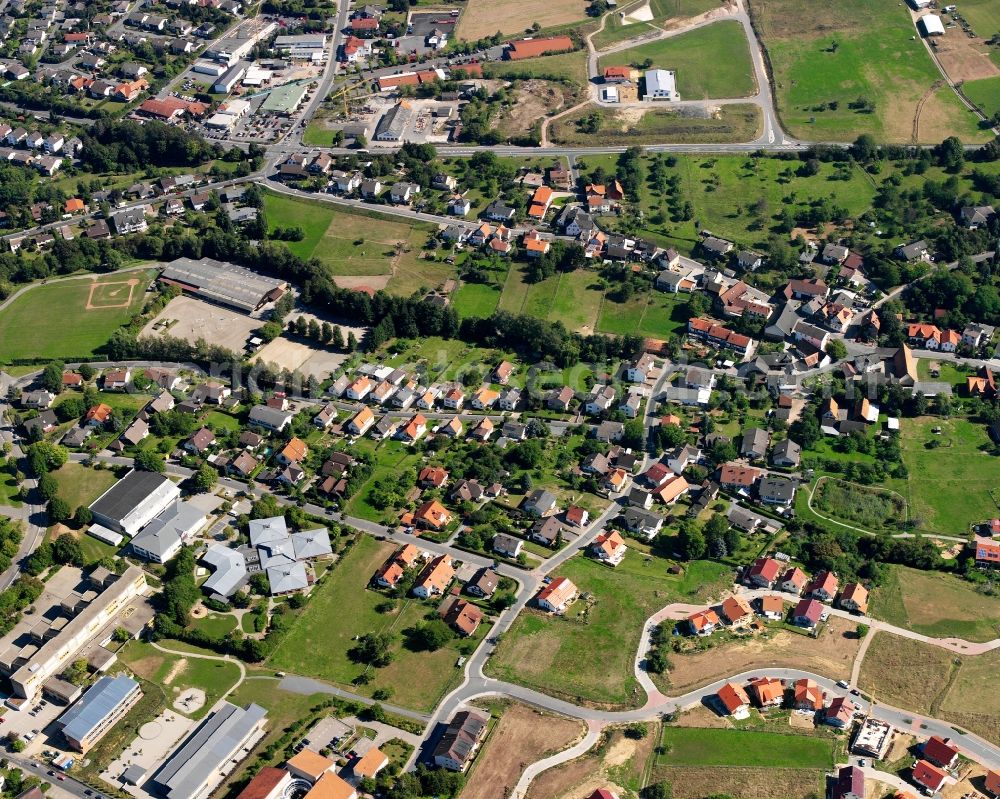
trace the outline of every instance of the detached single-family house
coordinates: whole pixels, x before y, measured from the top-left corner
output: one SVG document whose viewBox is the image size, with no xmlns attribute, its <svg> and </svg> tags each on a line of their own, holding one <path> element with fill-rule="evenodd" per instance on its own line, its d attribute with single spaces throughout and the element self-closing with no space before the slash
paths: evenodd
<svg viewBox="0 0 1000 799">
<path fill-rule="evenodd" d="M 792 613 L 792 620 L 794 624 L 809 629 L 814 629 L 819 623 L 824 612 L 824 607 L 818 600 L 809 598 L 804 598 L 797 604 Z"/>
<path fill-rule="evenodd" d="M 565 577 L 557 577 L 542 588 L 536 598 L 537 605 L 544 610 L 555 613 L 562 613 L 566 608 L 578 595 L 578 590 L 574 583 Z"/>
</svg>

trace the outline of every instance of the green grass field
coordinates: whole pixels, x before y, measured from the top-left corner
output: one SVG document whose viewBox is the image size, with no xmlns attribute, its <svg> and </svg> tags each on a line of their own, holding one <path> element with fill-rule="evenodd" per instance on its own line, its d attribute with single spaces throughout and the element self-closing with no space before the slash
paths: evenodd
<svg viewBox="0 0 1000 799">
<path fill-rule="evenodd" d="M 459 656 L 458 641 L 454 640 L 435 652 L 412 652 L 402 646 L 399 640 L 402 632 L 423 620 L 435 606 L 414 600 L 399 602 L 394 613 L 380 614 L 374 609 L 385 597 L 366 588 L 372 575 L 394 548 L 392 544 L 379 542 L 369 536 L 361 536 L 351 550 L 327 578 L 268 662 L 271 667 L 328 681 L 369 696 L 380 688 L 391 690 L 393 703 L 420 711 L 430 711 L 445 692 L 461 675 L 454 665 Z M 372 681 L 365 685 L 352 686 L 351 681 L 365 670 L 365 666 L 352 662 L 347 653 L 355 636 L 369 631 L 394 633 L 396 639 L 393 662 L 385 668 L 371 670 Z"/>
<path fill-rule="evenodd" d="M 683 100 L 745 97 L 754 94 L 756 89 L 749 49 L 742 26 L 736 21 L 723 21 L 669 38 L 647 43 L 602 57 L 598 63 L 601 70 L 608 66 L 624 64 L 640 65 L 647 59 L 652 60 L 653 67 L 676 71 L 676 88 Z M 725 58 L 715 59 L 710 69 L 705 69 L 705 56 L 706 52 L 725 53 Z"/>
<path fill-rule="evenodd" d="M 619 302 L 606 298 L 602 306 L 597 328 L 599 332 L 612 333 L 621 335 L 630 334 L 662 339 L 675 334 L 686 326 L 684 295 L 676 295 L 653 290 L 636 295 L 624 302 Z"/>
<path fill-rule="evenodd" d="M 452 272 L 451 266 L 425 261 L 419 257 L 422 249 L 434 227 L 423 223 L 412 223 L 375 214 L 357 214 L 327 205 L 267 192 L 265 196 L 265 207 L 270 229 L 281 227 L 300 227 L 305 235 L 301 241 L 285 243 L 291 251 L 301 257 L 318 259 L 333 276 L 389 276 L 388 290 L 407 295 L 422 285 L 433 288 Z"/>
<path fill-rule="evenodd" d="M 587 146 L 597 139 L 608 145 L 638 145 L 668 142 L 675 143 L 715 143 L 752 141 L 760 135 L 761 117 L 757 106 L 750 104 L 731 104 L 722 106 L 717 115 L 712 117 L 689 116 L 674 110 L 656 108 L 646 112 L 638 122 L 620 110 L 604 107 L 596 108 L 588 106 L 550 123 L 549 134 L 551 141 L 556 144 Z M 582 130 L 579 126 L 581 120 L 594 114 L 599 123 L 596 133 Z"/>
<path fill-rule="evenodd" d="M 465 283 L 451 296 L 452 304 L 459 316 L 463 318 L 470 317 L 488 317 L 496 310 L 502 292 L 494 286 L 480 283 Z"/>
<path fill-rule="evenodd" d="M 1000 111 L 1000 76 L 964 82 L 962 86 L 963 91 L 987 116 L 991 116 Z"/>
<path fill-rule="evenodd" d="M 901 420 L 901 445 L 904 462 L 909 472 L 908 479 L 887 481 L 886 486 L 896 490 L 906 498 L 911 519 L 920 531 L 959 536 L 968 534 L 970 524 L 997 516 L 999 507 L 990 495 L 1000 483 L 1000 459 L 982 451 L 989 442 L 984 425 L 959 418 L 922 417 Z M 934 440 L 942 445 L 927 449 L 926 444 Z M 942 427 L 941 436 L 931 433 L 933 427 Z"/>
<path fill-rule="evenodd" d="M 59 486 L 58 495 L 66 501 L 73 510 L 82 505 L 89 505 L 116 482 L 116 478 L 113 472 L 109 470 L 98 470 L 87 467 L 81 464 L 68 462 L 52 473 Z"/>
<path fill-rule="evenodd" d="M 514 62 L 507 61 L 489 62 L 483 66 L 484 75 L 488 77 L 509 77 L 546 78 L 556 80 L 564 80 L 582 86 L 588 83 L 586 52 L 581 50 L 568 53 L 530 58 Z"/>
<path fill-rule="evenodd" d="M 687 728 L 664 726 L 661 742 L 666 751 L 656 756 L 658 764 L 683 766 L 725 766 L 736 767 L 830 769 L 834 762 L 834 744 L 832 740 L 804 735 L 708 728 Z"/>
<path fill-rule="evenodd" d="M 697 16 L 720 6 L 719 0 L 651 0 L 650 5 L 655 19 L 660 20 L 671 18 L 684 18 Z"/>
<path fill-rule="evenodd" d="M 963 0 L 958 10 L 966 19 L 977 34 L 982 38 L 988 38 L 1000 30 L 1000 8 L 994 0 Z"/>
<path fill-rule="evenodd" d="M 187 714 L 182 707 L 172 708 L 193 718 L 203 718 L 212 707 L 239 680 L 239 670 L 237 664 L 161 652 L 145 642 L 132 641 L 120 653 L 121 661 L 140 676 L 159 685 L 168 699 L 168 704 L 181 697 L 190 689 L 200 689 L 205 692 L 205 704 L 199 709 Z"/>
<path fill-rule="evenodd" d="M 958 637 L 977 642 L 989 641 L 1000 635 L 1000 598 L 979 593 L 973 585 L 954 575 L 922 571 L 899 565 L 887 567 L 885 580 L 872 594 L 870 615 L 907 629 L 934 637 Z"/>
<path fill-rule="evenodd" d="M 791 134 L 810 140 L 852 141 L 861 133 L 871 133 L 880 141 L 935 143 L 952 134 L 968 142 L 980 142 L 989 136 L 978 128 L 976 117 L 963 107 L 954 92 L 941 82 L 941 76 L 915 30 L 905 5 L 874 0 L 845 0 L 835 4 L 813 5 L 804 17 L 796 0 L 757 1 L 750 4 L 755 26 L 766 47 L 772 66 L 779 114 Z M 848 107 L 860 97 L 875 103 L 871 114 Z"/>
<path fill-rule="evenodd" d="M 595 603 L 586 611 L 587 603 L 579 599 L 563 618 L 531 611 L 522 613 L 504 636 L 494 656 L 488 662 L 486 671 L 493 676 L 575 701 L 581 700 L 618 706 L 640 705 L 645 698 L 634 678 L 633 662 L 644 620 L 670 601 L 702 601 L 720 587 L 730 571 L 720 564 L 700 560 L 686 565 L 686 572 L 681 576 L 666 574 L 666 561 L 647 557 L 632 548 L 619 566 L 612 570 L 587 557 L 573 557 L 558 572 L 574 581 L 580 592 L 591 592 Z"/>
<path fill-rule="evenodd" d="M 613 12 L 607 18 L 603 30 L 593 36 L 592 40 L 595 48 L 599 50 L 606 48 L 614 44 L 641 36 L 654 30 L 653 26 L 648 23 L 632 21 L 622 24 L 619 13 Z"/>
<path fill-rule="evenodd" d="M 91 298 L 92 279 L 62 281 L 35 285 L 13 301 L 0 312 L 0 363 L 13 359 L 33 358 L 40 361 L 91 356 L 107 342 L 112 332 L 142 307 L 146 288 L 155 275 L 154 271 L 137 271 L 96 277 L 97 288 Z M 130 302 L 128 281 L 132 281 Z M 54 308 L 60 309 L 58 314 L 51 313 Z M 88 299 L 94 306 L 88 310 Z"/>
<path fill-rule="evenodd" d="M 12 461 L 3 468 L 0 468 L 0 505 L 5 505 L 13 507 L 20 507 L 22 503 L 18 496 L 20 488 L 16 478 L 17 464 Z"/>
<path fill-rule="evenodd" d="M 876 191 L 870 179 L 857 167 L 849 167 L 839 172 L 833 164 L 820 164 L 816 175 L 800 174 L 796 164 L 774 158 L 754 158 L 748 155 L 690 156 L 678 157 L 674 166 L 667 166 L 667 155 L 645 157 L 647 174 L 654 158 L 660 160 L 662 169 L 679 180 L 680 197 L 692 204 L 692 220 L 675 221 L 665 214 L 667 198 L 656 192 L 649 182 L 642 181 L 636 202 L 644 217 L 644 233 L 683 252 L 690 252 L 698 238 L 697 219 L 703 227 L 748 246 L 764 247 L 769 234 L 768 225 L 760 226 L 757 220 L 760 211 L 768 217 L 779 212 L 784 206 L 803 207 L 818 198 L 829 198 L 832 204 L 846 208 L 851 216 L 859 216 L 871 207 Z M 609 173 L 615 171 L 618 155 L 587 155 L 578 159 L 578 166 L 583 174 L 602 166 Z"/>
</svg>

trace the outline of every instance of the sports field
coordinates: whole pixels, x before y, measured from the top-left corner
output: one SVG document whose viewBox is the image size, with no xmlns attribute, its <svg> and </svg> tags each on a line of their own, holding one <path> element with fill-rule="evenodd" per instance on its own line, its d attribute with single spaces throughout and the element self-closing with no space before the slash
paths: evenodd
<svg viewBox="0 0 1000 799">
<path fill-rule="evenodd" d="M 662 754 L 657 755 L 657 762 L 666 765 L 691 766 L 731 766 L 738 767 L 831 769 L 834 761 L 834 744 L 832 740 L 811 736 L 725 729 L 664 726 L 661 740 Z"/>
<path fill-rule="evenodd" d="M 653 67 L 676 71 L 677 88 L 682 100 L 746 97 L 755 93 L 756 89 L 749 49 L 742 26 L 737 22 L 729 19 L 669 38 L 651 42 L 604 56 L 598 61 L 601 70 L 608 66 L 630 64 L 638 67 L 647 59 L 652 61 Z M 713 59 L 711 68 L 706 68 L 706 53 L 726 53 L 725 58 Z"/>
<path fill-rule="evenodd" d="M 22 358 L 33 358 L 40 361 L 91 356 L 107 342 L 111 334 L 142 307 L 146 289 L 157 272 L 150 270 L 56 281 L 32 286 L 0 311 L 0 363 Z"/>
<path fill-rule="evenodd" d="M 882 141 L 936 143 L 953 134 L 968 142 L 986 141 L 988 135 L 978 129 L 976 117 L 962 106 L 957 96 L 948 88 L 915 30 L 905 5 L 877 0 L 844 0 L 835 4 L 813 4 L 804 16 L 798 0 L 758 0 L 750 4 L 755 26 L 767 50 L 772 67 L 779 113 L 790 134 L 810 140 L 853 141 L 860 133 L 871 133 Z M 874 104 L 874 111 L 849 107 L 861 98 Z"/>
<path fill-rule="evenodd" d="M 887 481 L 886 487 L 894 489 L 906 498 L 911 520 L 920 531 L 958 536 L 968 535 L 971 524 L 994 517 L 998 514 L 998 505 L 994 498 L 1000 499 L 997 489 L 1000 484 L 1000 460 L 982 450 L 989 442 L 985 427 L 961 418 L 921 417 L 901 420 L 901 444 L 903 459 L 909 473 L 908 479 Z M 940 436 L 930 431 L 937 427 L 941 428 Z M 926 445 L 932 442 L 939 445 L 931 448 Z"/>
<path fill-rule="evenodd" d="M 959 637 L 971 641 L 984 642 L 1000 637 L 1000 598 L 978 592 L 972 584 L 953 575 L 919 570 L 899 565 L 886 567 L 885 579 L 872 594 L 870 614 L 895 625 L 934 637 Z"/>
<path fill-rule="evenodd" d="M 664 561 L 648 560 L 633 548 L 618 567 L 612 570 L 587 557 L 574 557 L 559 570 L 559 575 L 569 577 L 582 593 L 589 592 L 593 598 L 592 604 L 578 599 L 563 618 L 532 611 L 520 614 L 485 667 L 490 675 L 572 700 L 623 706 L 638 706 L 646 699 L 634 678 L 633 665 L 643 623 L 653 612 L 672 601 L 701 602 L 720 588 L 729 570 L 719 564 L 701 560 L 687 564 L 683 575 L 667 575 Z"/>
<path fill-rule="evenodd" d="M 327 205 L 267 192 L 265 196 L 265 208 L 270 229 L 300 227 L 305 235 L 301 241 L 285 243 L 292 252 L 304 258 L 317 258 L 335 276 L 389 277 L 389 290 L 408 293 L 421 284 L 413 286 L 414 274 L 427 278 L 424 284 L 432 288 L 440 281 L 428 273 L 431 265 L 420 258 L 422 248 L 434 230 L 433 226 L 374 214 L 357 214 Z"/>
</svg>

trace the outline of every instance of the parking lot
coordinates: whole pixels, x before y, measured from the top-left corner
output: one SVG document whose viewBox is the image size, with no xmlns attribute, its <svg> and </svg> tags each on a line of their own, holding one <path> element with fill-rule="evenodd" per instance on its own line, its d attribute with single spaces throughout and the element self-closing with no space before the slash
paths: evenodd
<svg viewBox="0 0 1000 799">
<path fill-rule="evenodd" d="M 139 336 L 168 335 L 194 344 L 200 337 L 212 344 L 226 348 L 238 354 L 242 352 L 249 336 L 263 324 L 261 320 L 188 296 L 179 296 L 170 301 L 161 313 L 144 327 Z"/>
</svg>

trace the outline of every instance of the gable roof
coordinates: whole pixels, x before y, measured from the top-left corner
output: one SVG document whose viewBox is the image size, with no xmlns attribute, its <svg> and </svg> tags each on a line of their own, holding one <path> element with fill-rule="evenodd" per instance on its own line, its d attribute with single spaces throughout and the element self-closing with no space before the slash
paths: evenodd
<svg viewBox="0 0 1000 799">
<path fill-rule="evenodd" d="M 749 705 L 750 701 L 749 697 L 745 689 L 740 685 L 731 682 L 723 685 L 716 694 L 718 698 L 729 714 L 732 714 L 741 707 Z"/>
</svg>

